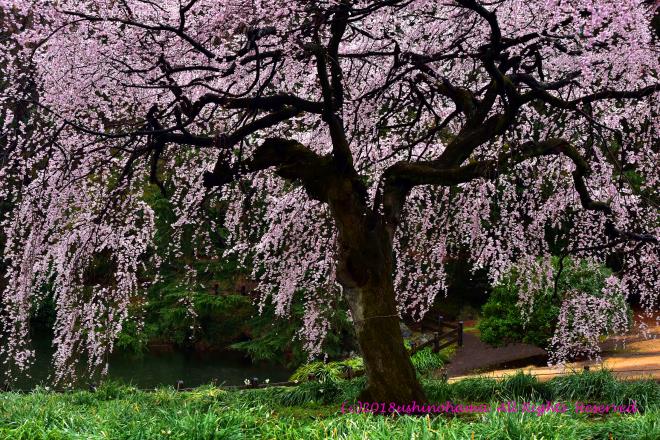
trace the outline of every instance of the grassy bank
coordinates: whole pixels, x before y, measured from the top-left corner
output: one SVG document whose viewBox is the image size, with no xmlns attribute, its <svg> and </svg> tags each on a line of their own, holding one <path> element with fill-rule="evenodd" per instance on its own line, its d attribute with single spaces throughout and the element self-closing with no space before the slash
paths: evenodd
<svg viewBox="0 0 660 440">
<path fill-rule="evenodd" d="M 433 438 L 462 439 L 499 439 L 660 439 L 660 384 L 651 381 L 619 382 L 605 371 L 557 378 L 541 384 L 532 377 L 519 375 L 501 382 L 485 379 L 471 379 L 449 384 L 437 381 L 426 381 L 425 386 L 430 401 L 463 403 L 490 402 L 493 410 L 483 414 L 412 416 L 386 416 L 366 414 L 341 414 L 342 401 L 354 402 L 363 380 L 314 382 L 306 383 L 294 388 L 273 388 L 256 390 L 226 391 L 211 387 L 202 387 L 190 392 L 179 392 L 166 388 L 147 393 L 116 384 L 103 385 L 96 393 L 81 391 L 60 394 L 41 389 L 28 394 L 8 393 L 0 394 L 0 439 L 152 439 L 156 438 L 189 439 L 299 439 L 345 438 L 350 439 Z M 495 411 L 498 403 L 510 400 L 544 402 L 548 400 L 555 402 L 627 403 L 636 400 L 640 413 L 602 415 L 567 413 L 547 413 L 541 416 L 531 413 L 504 413 Z"/>
</svg>

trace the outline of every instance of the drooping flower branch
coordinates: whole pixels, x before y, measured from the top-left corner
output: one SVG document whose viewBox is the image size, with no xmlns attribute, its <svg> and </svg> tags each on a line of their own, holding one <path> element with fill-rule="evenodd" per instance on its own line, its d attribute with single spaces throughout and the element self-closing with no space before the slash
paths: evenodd
<svg viewBox="0 0 660 440">
<path fill-rule="evenodd" d="M 126 318 L 128 301 L 141 290 L 136 275 L 154 240 L 154 213 L 141 197 L 146 185 L 154 185 L 175 204 L 176 230 L 193 227 L 197 255 L 213 255 L 211 231 L 220 227 L 208 213 L 209 205 L 223 206 L 230 250 L 251 265 L 264 301 L 273 301 L 279 314 L 287 314 L 295 291 L 308 291 L 304 337 L 313 352 L 328 329 L 323 318 L 331 298 L 344 294 L 360 332 L 372 322 L 359 317 L 374 301 L 366 299 L 378 285 L 386 308 L 420 318 L 446 286 L 444 263 L 458 249 L 468 249 L 474 267 L 487 268 L 494 282 L 514 263 L 546 261 L 558 245 L 565 253 L 604 261 L 608 253 L 624 254 L 619 288 L 640 294 L 647 308 L 657 308 L 658 284 L 659 82 L 658 46 L 650 24 L 654 9 L 637 1 L 550 0 L 485 2 L 462 0 L 442 4 L 426 0 L 220 2 L 207 0 L 143 2 L 110 0 L 1 1 L 2 61 L 0 195 L 13 204 L 3 223 L 8 286 L 2 293 L 2 359 L 23 369 L 30 361 L 28 318 L 46 283 L 52 286 L 57 308 L 55 363 L 60 381 L 69 381 L 77 353 L 86 353 L 90 367 L 99 368 Z M 564 302 L 556 356 L 563 358 L 577 349 L 569 327 L 590 341 L 611 305 L 574 296 Z M 96 257 L 112 261 L 113 276 L 101 284 L 84 275 Z M 175 256 L 188 236 L 175 232 L 170 250 Z M 543 280 L 529 279 L 526 292 Z M 599 315 L 587 329 L 586 315 Z M 531 305 L 532 296 L 521 298 L 521 305 Z"/>
</svg>

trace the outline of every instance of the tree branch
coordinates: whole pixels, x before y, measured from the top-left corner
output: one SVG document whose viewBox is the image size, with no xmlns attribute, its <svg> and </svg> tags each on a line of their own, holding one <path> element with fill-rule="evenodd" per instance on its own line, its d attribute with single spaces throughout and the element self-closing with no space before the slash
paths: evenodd
<svg viewBox="0 0 660 440">
<path fill-rule="evenodd" d="M 514 166 L 532 158 L 544 156 L 562 154 L 568 157 L 576 166 L 572 174 L 575 188 L 578 193 L 582 207 L 586 210 L 601 212 L 610 217 L 614 214 L 608 203 L 601 201 L 595 201 L 591 198 L 584 180 L 591 172 L 589 165 L 576 148 L 569 142 L 560 138 L 551 138 L 541 142 L 530 141 L 522 145 L 511 154 L 501 156 L 496 160 L 484 160 L 457 167 L 439 167 L 437 161 L 415 162 L 398 162 L 385 170 L 382 180 L 383 184 L 374 203 L 374 209 L 382 204 L 386 223 L 392 234 L 399 222 L 407 195 L 414 186 L 425 185 L 451 186 L 477 179 L 494 179 L 508 171 L 512 170 Z M 609 219 L 605 233 L 612 238 L 619 238 L 647 243 L 658 243 L 658 239 L 650 234 L 639 234 L 618 230 Z"/>
<path fill-rule="evenodd" d="M 288 180 L 301 182 L 310 197 L 322 201 L 327 201 L 328 182 L 332 171 L 331 164 L 331 158 L 327 156 L 320 156 L 296 141 L 280 138 L 268 138 L 257 148 L 251 158 L 233 168 L 225 161 L 211 172 L 204 173 L 203 180 L 204 186 L 208 188 L 221 186 L 238 179 L 243 175 L 265 170 L 274 167 L 277 175 Z"/>
</svg>

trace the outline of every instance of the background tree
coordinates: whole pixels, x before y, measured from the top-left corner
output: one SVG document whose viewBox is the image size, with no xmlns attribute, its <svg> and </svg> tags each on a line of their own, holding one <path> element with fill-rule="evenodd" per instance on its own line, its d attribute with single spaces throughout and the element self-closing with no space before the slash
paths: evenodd
<svg viewBox="0 0 660 440">
<path fill-rule="evenodd" d="M 404 310 L 422 316 L 445 283 L 443 261 L 457 246 L 469 246 L 475 267 L 487 267 L 494 281 L 514 262 L 524 266 L 550 254 L 544 234 L 570 216 L 573 227 L 565 236 L 567 253 L 602 261 L 613 248 L 626 256 L 617 282 L 623 290 L 639 292 L 647 308 L 655 307 L 658 291 L 658 206 L 645 193 L 658 191 L 658 54 L 650 24 L 654 8 L 638 1 L 455 1 L 443 3 L 426 0 L 231 1 L 3 1 L 0 5 L 17 17 L 30 18 L 15 40 L 24 49 L 15 55 L 34 66 L 39 98 L 15 92 L 12 98 L 37 107 L 47 124 L 37 130 L 36 150 L 15 149 L 3 170 L 0 194 L 17 202 L 5 227 L 9 287 L 2 293 L 7 316 L 2 354 L 22 367 L 30 360 L 26 314 L 40 283 L 53 281 L 57 311 L 55 331 L 57 379 L 67 380 L 76 353 L 85 352 L 91 366 L 100 366 L 126 318 L 127 304 L 140 287 L 135 274 L 153 238 L 154 214 L 140 197 L 146 180 L 159 187 L 177 205 L 175 227 L 206 222 L 205 209 L 223 200 L 229 207 L 225 224 L 233 251 L 245 256 L 248 243 L 259 241 L 250 259 L 264 300 L 272 299 L 279 314 L 287 314 L 296 288 L 307 288 L 305 334 L 311 354 L 318 351 L 338 294 L 348 303 L 369 380 L 364 399 L 405 402 L 424 398 L 399 333 L 398 316 Z M 85 267 L 98 254 L 111 255 L 114 277 L 87 296 L 79 295 Z M 587 317 L 601 310 L 575 296 L 562 308 L 579 307 Z M 3 184 L 9 172 L 31 177 L 16 189 Z M 642 180 L 632 186 L 625 172 L 633 167 Z M 10 71 L 9 82 L 20 82 L 23 71 Z M 209 226 L 197 234 L 210 243 Z"/>
</svg>

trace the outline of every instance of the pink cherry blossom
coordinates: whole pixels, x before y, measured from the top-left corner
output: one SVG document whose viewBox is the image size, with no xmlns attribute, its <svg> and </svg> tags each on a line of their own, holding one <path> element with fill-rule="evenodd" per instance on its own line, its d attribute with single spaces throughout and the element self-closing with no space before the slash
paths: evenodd
<svg viewBox="0 0 660 440">
<path fill-rule="evenodd" d="M 4 0 L 0 4 L 2 84 L 0 88 L 0 196 L 13 205 L 3 221 L 7 286 L 2 293 L 2 359 L 13 373 L 31 362 L 28 321 L 31 308 L 43 298 L 43 285 L 52 285 L 56 306 L 55 341 L 56 380 L 71 381 L 76 358 L 86 357 L 92 369 L 103 368 L 105 357 L 129 316 L 128 305 L 145 291 L 138 269 L 180 255 L 184 227 L 193 225 L 197 256 L 219 258 L 238 254 L 257 281 L 262 303 L 272 301 L 279 316 L 289 313 L 295 292 L 304 292 L 306 316 L 300 335 L 311 353 L 319 354 L 330 316 L 346 303 L 359 335 L 369 327 L 368 319 L 395 319 L 397 313 L 421 317 L 447 286 L 444 263 L 466 248 L 474 268 L 487 268 L 494 283 L 515 263 L 529 266 L 549 259 L 548 229 L 558 230 L 566 252 L 602 264 L 612 251 L 624 256 L 623 268 L 612 283 L 620 291 L 639 294 L 648 310 L 657 309 L 660 289 L 658 193 L 660 150 L 659 47 L 650 24 L 656 7 L 634 0 L 434 1 L 424 0 L 226 1 Z M 558 360 L 588 350 L 612 304 L 573 295 L 562 304 L 555 353 Z M 176 217 L 174 242 L 153 259 L 154 213 L 142 195 L 149 183 L 161 188 L 174 204 Z M 115 272 L 105 285 L 86 285 L 84 273 L 94 257 L 110 258 Z M 387 313 L 366 317 L 374 301 L 364 299 L 378 277 Z M 210 233 L 222 226 L 229 229 L 228 249 L 217 255 Z M 356 243 L 372 244 L 370 257 L 352 258 Z M 227 211 L 222 225 L 210 213 L 210 208 Z M 371 276 L 377 262 L 388 276 Z M 543 279 L 526 279 L 526 293 Z M 534 300 L 530 294 L 520 299 L 523 309 Z M 544 280 L 554 274 L 544 266 Z M 387 374 L 373 367 L 369 374 Z"/>
</svg>

